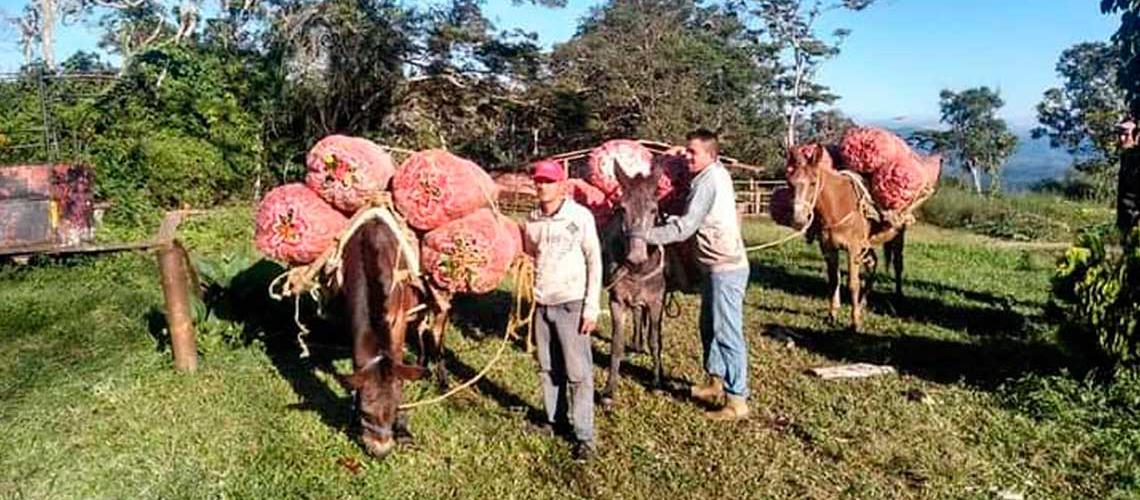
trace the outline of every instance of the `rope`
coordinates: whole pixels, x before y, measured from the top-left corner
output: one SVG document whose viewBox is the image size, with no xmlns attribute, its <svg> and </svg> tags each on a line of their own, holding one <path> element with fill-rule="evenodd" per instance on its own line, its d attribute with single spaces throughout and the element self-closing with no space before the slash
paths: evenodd
<svg viewBox="0 0 1140 500">
<path fill-rule="evenodd" d="M 419 262 L 417 250 L 408 243 L 404 226 L 393 216 L 390 194 L 382 193 L 354 214 L 347 226 L 335 239 L 333 243 L 312 263 L 287 270 L 272 280 L 268 287 L 268 294 L 273 300 L 281 301 L 288 297 L 294 297 L 294 323 L 298 328 L 297 341 L 301 349 L 300 357 L 304 359 L 310 357 L 310 351 L 304 339 L 310 332 L 300 318 L 300 299 L 306 292 L 317 305 L 319 311 L 321 307 L 320 295 L 323 288 L 318 278 L 322 273 L 335 273 L 338 287 L 342 282 L 341 258 L 344 247 L 353 234 L 366 222 L 377 218 L 387 225 L 398 238 L 399 242 L 396 267 L 400 267 L 400 261 L 407 261 L 408 271 L 405 275 L 396 273 L 393 282 L 393 289 L 399 281 L 406 279 L 414 279 L 419 276 Z M 418 258 L 406 258 L 412 256 Z"/>
<path fill-rule="evenodd" d="M 815 206 L 822 189 L 823 181 L 822 176 L 823 172 L 821 168 L 817 168 L 816 188 L 814 192 L 811 204 L 812 210 L 809 212 L 807 221 L 801 229 L 791 234 L 772 242 L 744 248 L 746 253 L 771 248 L 785 243 L 797 237 L 804 235 L 811 227 L 814 221 L 815 211 Z"/>
<path fill-rule="evenodd" d="M 439 396 L 417 402 L 398 405 L 398 410 L 407 410 L 439 403 L 477 383 L 494 367 L 509 344 L 512 336 L 517 329 L 523 326 L 528 326 L 528 343 L 533 331 L 533 315 L 536 306 L 533 297 L 533 266 L 524 258 L 519 258 L 512 267 L 515 283 L 515 308 L 509 320 L 499 347 L 491 359 L 483 369 L 470 379 L 458 386 Z M 530 303 L 529 310 L 524 320 L 520 315 L 522 308 L 522 302 L 529 299 Z"/>
</svg>

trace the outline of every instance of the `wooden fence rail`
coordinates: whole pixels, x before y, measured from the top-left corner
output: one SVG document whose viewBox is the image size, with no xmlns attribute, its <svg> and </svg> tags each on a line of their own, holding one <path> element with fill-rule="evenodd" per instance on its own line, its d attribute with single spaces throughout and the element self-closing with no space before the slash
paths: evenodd
<svg viewBox="0 0 1140 500">
<path fill-rule="evenodd" d="M 740 179 L 734 181 L 734 188 L 736 196 L 737 211 L 744 217 L 768 217 L 768 205 L 773 191 L 787 184 L 783 181 L 774 181 L 750 179 Z M 534 208 L 535 204 L 534 196 L 528 192 L 522 192 L 505 189 L 501 189 L 499 194 L 498 203 L 501 210 L 510 213 L 525 213 Z"/>
</svg>

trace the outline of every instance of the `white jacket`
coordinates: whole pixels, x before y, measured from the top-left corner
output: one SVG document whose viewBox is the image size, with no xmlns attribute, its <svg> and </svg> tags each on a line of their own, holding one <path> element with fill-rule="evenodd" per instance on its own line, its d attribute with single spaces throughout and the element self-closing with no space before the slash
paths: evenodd
<svg viewBox="0 0 1140 500">
<path fill-rule="evenodd" d="M 601 253 L 593 215 L 590 211 L 567 197 L 558 211 L 547 217 L 539 208 L 533 209 L 524 225 L 523 244 L 527 253 L 535 257 L 535 301 L 542 305 L 555 305 L 584 299 L 583 318 L 596 321 L 599 311 L 602 272 Z"/>
</svg>

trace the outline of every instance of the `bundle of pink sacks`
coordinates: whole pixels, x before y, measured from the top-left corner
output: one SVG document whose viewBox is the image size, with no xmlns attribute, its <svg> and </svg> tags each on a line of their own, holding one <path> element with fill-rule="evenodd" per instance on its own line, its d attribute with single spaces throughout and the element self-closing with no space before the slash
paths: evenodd
<svg viewBox="0 0 1140 500">
<path fill-rule="evenodd" d="M 661 174 L 657 181 L 657 196 L 660 209 L 663 213 L 675 215 L 683 213 L 692 175 L 688 169 L 687 160 L 681 156 L 662 155 L 654 156 L 650 150 L 634 140 L 618 139 L 606 142 L 592 150 L 588 159 L 588 172 L 585 179 L 568 179 L 569 194 L 578 202 L 591 210 L 600 226 L 605 224 L 613 214 L 622 194 L 618 174 L 623 175 L 627 178 L 652 174 L 654 167 L 660 168 Z"/>
<path fill-rule="evenodd" d="M 934 190 L 940 177 L 941 159 L 937 156 L 922 156 L 913 151 L 906 142 L 895 134 L 883 129 L 870 127 L 853 127 L 845 133 L 838 148 L 837 167 L 858 172 L 868 177 L 871 196 L 875 204 L 881 209 L 893 211 L 909 208 L 927 190 Z M 782 188 L 774 192 L 769 208 L 773 221 L 790 226 L 793 198 L 790 189 Z"/>
<path fill-rule="evenodd" d="M 490 208 L 498 189 L 487 173 L 475 163 L 441 150 L 428 150 L 414 153 L 397 168 L 387 150 L 366 139 L 333 134 L 321 140 L 309 151 L 306 161 L 308 171 L 304 183 L 287 184 L 273 189 L 261 201 L 256 219 L 255 243 L 260 252 L 271 258 L 292 265 L 313 263 L 348 227 L 350 217 L 390 189 L 394 206 L 421 242 L 421 265 L 438 287 L 452 292 L 485 293 L 497 287 L 521 249 L 521 237 L 518 224 Z"/>
</svg>

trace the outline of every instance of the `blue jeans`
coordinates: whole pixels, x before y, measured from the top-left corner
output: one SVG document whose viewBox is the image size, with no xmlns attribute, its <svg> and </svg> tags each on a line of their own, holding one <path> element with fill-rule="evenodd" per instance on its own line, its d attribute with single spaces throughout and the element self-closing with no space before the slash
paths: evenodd
<svg viewBox="0 0 1140 500">
<path fill-rule="evenodd" d="M 748 385 L 748 349 L 742 326 L 743 302 L 750 268 L 744 267 L 740 269 L 707 274 L 702 284 L 702 294 L 700 323 L 705 369 L 708 374 L 721 378 L 725 384 L 725 391 L 730 395 L 747 398 L 749 394 Z"/>
</svg>

